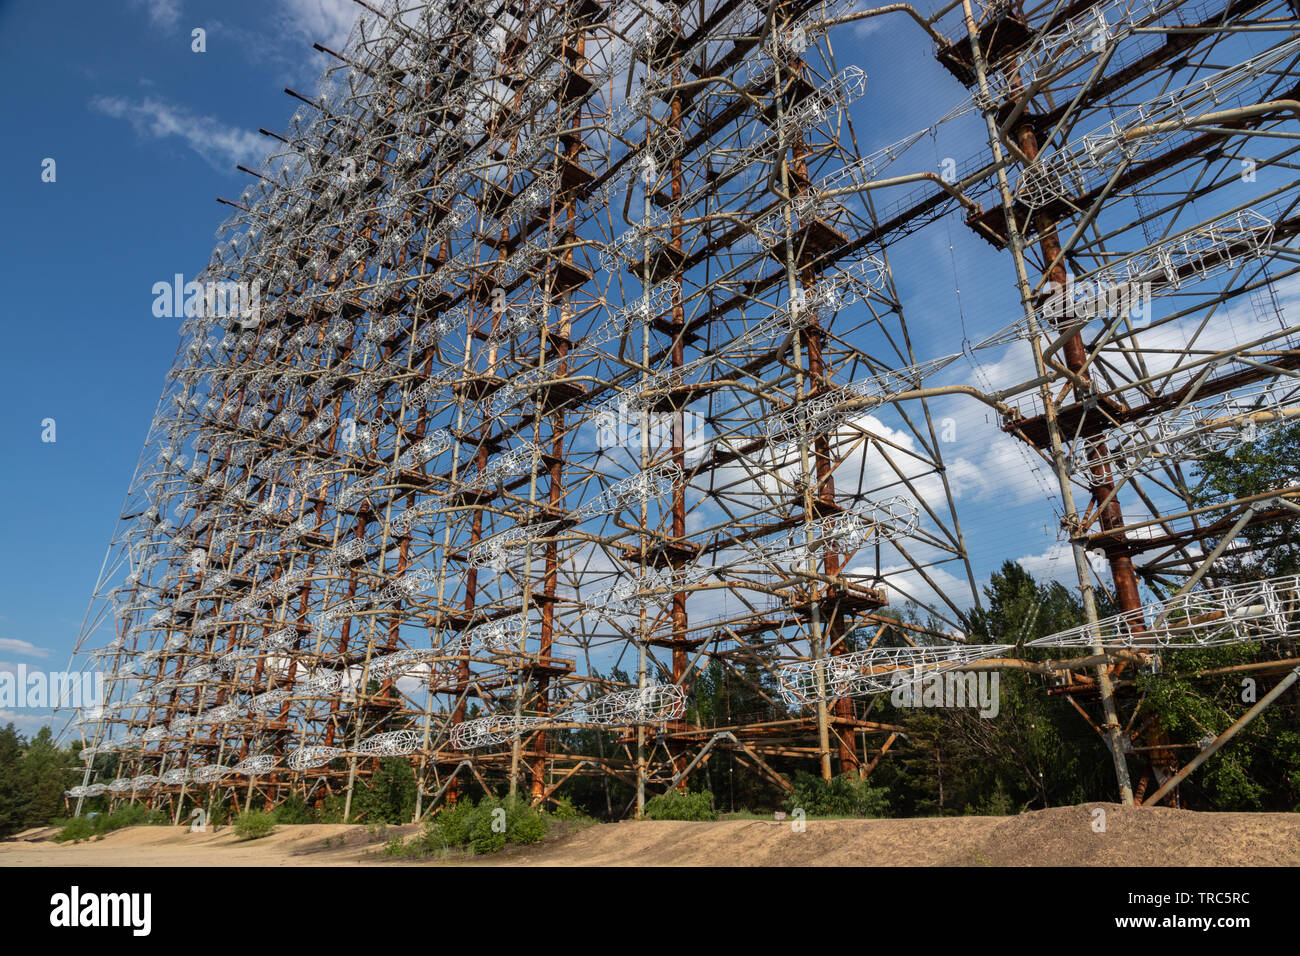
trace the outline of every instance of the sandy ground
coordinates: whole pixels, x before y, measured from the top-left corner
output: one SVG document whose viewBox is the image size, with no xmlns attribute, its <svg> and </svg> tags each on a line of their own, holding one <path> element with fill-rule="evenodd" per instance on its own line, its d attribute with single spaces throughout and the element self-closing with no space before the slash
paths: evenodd
<svg viewBox="0 0 1300 956">
<path fill-rule="evenodd" d="M 375 829 L 354 825 L 296 825 L 279 827 L 269 836 L 253 841 L 240 840 L 229 826 L 205 833 L 193 833 L 186 827 L 131 827 L 109 833 L 101 839 L 61 844 L 48 839 L 56 830 L 49 828 L 16 835 L 0 843 L 0 866 L 318 866 L 373 864 L 389 861 L 382 855 L 383 843 L 396 836 L 411 837 L 421 828 L 413 825 Z"/>
<path fill-rule="evenodd" d="M 722 821 L 715 823 L 655 822 L 603 824 L 552 837 L 540 846 L 509 849 L 492 857 L 443 859 L 438 864 L 578 866 L 585 865 L 738 865 L 742 866 L 815 865 L 955 865 L 970 866 L 1083 865 L 1300 866 L 1300 814 L 1199 813 L 1161 808 L 1144 809 L 1107 805 L 1053 808 L 1012 817 L 972 817 L 895 820 L 807 821 L 805 833 L 794 832 L 789 821 Z M 51 831 L 32 831 L 0 844 L 0 866 L 157 865 L 234 866 L 427 865 L 383 857 L 383 843 L 395 836 L 410 837 L 418 828 L 409 826 L 372 830 L 358 825 L 285 826 L 258 841 L 242 842 L 229 830 L 198 835 L 181 828 L 140 827 L 114 832 L 101 840 L 63 846 L 47 840 Z M 1094 807 L 1105 810 L 1105 832 L 1094 830 Z"/>
</svg>

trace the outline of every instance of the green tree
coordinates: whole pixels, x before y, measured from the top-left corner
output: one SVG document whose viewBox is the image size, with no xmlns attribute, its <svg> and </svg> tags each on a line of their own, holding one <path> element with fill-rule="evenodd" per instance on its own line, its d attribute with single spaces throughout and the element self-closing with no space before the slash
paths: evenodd
<svg viewBox="0 0 1300 956">
<path fill-rule="evenodd" d="M 27 801 L 24 813 L 23 826 L 28 827 L 47 825 L 66 815 L 63 794 L 71 780 L 71 770 L 76 764 L 75 754 L 56 745 L 50 728 L 44 726 L 27 745 L 22 761 L 21 778 Z"/>
<path fill-rule="evenodd" d="M 1230 452 L 1213 453 L 1199 463 L 1198 484 L 1188 494 L 1194 504 L 1204 505 L 1219 501 L 1250 497 L 1300 485 L 1300 420 L 1287 425 L 1266 429 L 1256 441 L 1239 445 Z M 1250 545 L 1246 553 L 1224 556 L 1217 563 L 1212 576 L 1226 582 L 1300 573 L 1300 538 L 1295 533 L 1294 515 L 1288 515 L 1283 521 L 1248 525 L 1242 535 Z"/>
<path fill-rule="evenodd" d="M 1238 671 L 1223 673 L 1223 669 L 1259 662 L 1262 657 L 1295 656 L 1294 642 L 1283 642 L 1290 646 L 1243 644 L 1165 652 L 1161 673 L 1138 675 L 1142 715 L 1156 717 L 1175 742 L 1187 745 L 1216 736 L 1246 712 L 1252 701 L 1265 693 L 1272 680 Z M 1293 691 L 1274 702 L 1178 788 L 1184 807 L 1241 811 L 1249 810 L 1300 811 L 1300 699 Z M 1242 697 L 1246 687 L 1251 686 L 1255 694 Z M 1196 751 L 1182 750 L 1186 760 Z M 1245 686 L 1243 676 L 1254 682 Z"/>
<path fill-rule="evenodd" d="M 1256 680 L 1255 697 L 1265 694 L 1269 682 L 1263 675 L 1223 669 L 1297 656 L 1296 640 L 1289 638 L 1265 643 L 1165 651 L 1160 673 L 1137 676 L 1144 718 L 1157 720 L 1176 742 L 1187 746 L 1218 734 L 1244 713 L 1251 701 L 1243 698 L 1243 677 Z M 1227 810 L 1300 810 L 1300 701 L 1290 692 L 1258 717 L 1179 787 L 1184 805 Z M 1257 439 L 1207 456 L 1198 463 L 1188 497 L 1195 506 L 1261 496 L 1300 484 L 1300 420 L 1261 430 Z M 1207 583 L 1230 584 L 1300 572 L 1300 538 L 1295 533 L 1295 521 L 1288 515 L 1284 520 L 1252 523 L 1240 533 L 1248 546 L 1221 556 L 1207 576 Z"/>
<path fill-rule="evenodd" d="M 377 769 L 363 782 L 359 781 L 353 801 L 352 819 L 372 823 L 400 824 L 410 822 L 414 814 L 416 784 L 413 768 L 408 761 L 397 758 L 381 758 Z"/>
<path fill-rule="evenodd" d="M 893 811 L 901 815 L 992 813 L 1114 797 L 1114 783 L 1109 754 L 1099 736 L 1063 697 L 1047 695 L 1041 676 L 1012 669 L 998 672 L 998 714 L 988 719 L 969 709 L 915 709 L 896 706 L 889 694 L 875 698 L 872 718 L 905 727 L 905 735 L 871 777 L 872 782 L 889 790 Z M 1072 592 L 1057 582 L 1040 583 L 1018 563 L 1008 561 L 989 578 L 983 610 L 969 612 L 963 624 L 971 643 L 1019 644 L 1082 623 L 1082 604 Z M 1038 661 L 1050 656 L 1045 651 L 1023 650 L 1015 655 Z"/>
<path fill-rule="evenodd" d="M 28 801 L 21 774 L 22 755 L 25 742 L 17 732 L 12 722 L 0 730 L 0 835 L 6 835 L 23 829 Z"/>
</svg>

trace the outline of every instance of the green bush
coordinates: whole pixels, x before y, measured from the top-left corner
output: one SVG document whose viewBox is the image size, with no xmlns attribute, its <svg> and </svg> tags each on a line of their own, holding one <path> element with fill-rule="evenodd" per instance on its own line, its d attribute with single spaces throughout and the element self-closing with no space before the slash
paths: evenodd
<svg viewBox="0 0 1300 956">
<path fill-rule="evenodd" d="M 550 816 L 557 820 L 574 820 L 581 819 L 583 816 L 568 797 L 561 797 L 556 800 L 555 807 L 550 813 Z"/>
<path fill-rule="evenodd" d="M 234 822 L 235 833 L 242 839 L 249 840 L 265 837 L 274 831 L 276 824 L 274 814 L 262 811 L 254 811 L 250 810 L 239 815 Z"/>
<path fill-rule="evenodd" d="M 95 828 L 93 821 L 83 816 L 78 816 L 70 820 L 53 838 L 56 842 L 79 841 L 97 835 L 99 831 Z"/>
<path fill-rule="evenodd" d="M 784 805 L 787 811 L 802 810 L 808 816 L 886 817 L 889 813 L 888 793 L 850 775 L 842 775 L 827 781 L 801 770 L 796 775 L 792 792 L 788 796 Z"/>
<path fill-rule="evenodd" d="M 504 848 L 508 840 L 507 832 L 501 828 L 497 821 L 501 818 L 492 812 L 497 807 L 490 807 L 478 814 L 469 847 L 476 854 L 486 854 L 496 852 Z"/>
<path fill-rule="evenodd" d="M 215 802 L 209 809 L 207 822 L 209 826 L 214 828 L 227 825 L 230 821 L 230 811 L 228 806 L 223 802 Z"/>
<path fill-rule="evenodd" d="M 996 783 L 994 792 L 983 796 L 976 806 L 967 806 L 965 815 L 1005 816 L 1014 814 L 1015 810 L 1010 797 L 999 779 Z"/>
<path fill-rule="evenodd" d="M 518 845 L 526 845 L 539 842 L 546 836 L 547 824 L 542 812 L 530 806 L 524 799 L 507 800 L 502 806 L 506 811 L 506 834 L 509 842 Z"/>
<path fill-rule="evenodd" d="M 471 800 L 463 800 L 444 808 L 435 816 L 426 829 L 432 836 L 430 844 L 441 848 L 454 847 L 467 847 L 471 841 L 480 816 L 477 805 Z"/>
<path fill-rule="evenodd" d="M 370 824 L 400 824 L 410 822 L 414 812 L 416 789 L 414 770 L 407 761 L 397 758 L 383 758 L 375 773 L 356 787 L 352 804 L 350 822 L 364 822 Z"/>
<path fill-rule="evenodd" d="M 406 846 L 405 852 L 412 855 L 424 855 L 452 848 L 469 849 L 477 854 L 497 852 L 509 844 L 524 845 L 540 842 L 547 832 L 547 816 L 520 798 L 501 800 L 487 797 L 475 804 L 472 800 L 464 800 L 442 809 L 425 827 L 423 833 Z"/>
<path fill-rule="evenodd" d="M 655 820 L 703 821 L 714 821 L 718 818 L 713 806 L 713 795 L 710 791 L 686 792 L 671 790 L 665 793 L 654 796 L 645 805 L 644 815 L 646 819 Z"/>
<path fill-rule="evenodd" d="M 496 852 L 502 849 L 508 844 L 524 845 L 540 842 L 546 834 L 546 823 L 541 813 L 522 799 L 517 797 L 499 801 L 489 797 L 481 801 L 476 809 L 476 818 L 470 848 L 477 854 Z"/>
<path fill-rule="evenodd" d="M 421 831 L 408 843 L 402 844 L 400 838 L 396 838 L 390 843 L 395 843 L 399 846 L 389 855 L 397 855 L 419 857 L 424 857 L 440 852 L 446 848 L 438 834 L 434 820 L 429 820 Z"/>
<path fill-rule="evenodd" d="M 54 838 L 57 841 L 79 840 L 102 836 L 109 832 L 131 826 L 144 825 L 171 825 L 171 816 L 160 810 L 149 811 L 142 803 L 127 804 L 108 814 L 99 813 L 92 816 L 81 816 L 69 820 Z"/>
<path fill-rule="evenodd" d="M 142 804 L 136 803 L 123 806 L 109 814 L 96 817 L 93 822 L 101 832 L 107 832 L 131 826 L 146 825 L 168 825 L 172 822 L 170 816 L 161 810 L 150 811 Z"/>
<path fill-rule="evenodd" d="M 167 815 L 158 810 L 150 811 L 141 803 L 131 803 L 122 806 L 105 816 L 95 818 L 96 823 L 103 819 L 102 830 L 106 832 L 130 826 L 145 825 L 164 825 L 171 822 Z"/>
<path fill-rule="evenodd" d="M 294 793 L 272 811 L 275 824 L 309 824 L 314 822 L 314 813 L 312 807 L 308 805 L 301 795 Z"/>
<path fill-rule="evenodd" d="M 343 823 L 344 794 L 339 793 L 326 795 L 320 805 L 314 812 L 314 822 L 324 824 Z"/>
</svg>

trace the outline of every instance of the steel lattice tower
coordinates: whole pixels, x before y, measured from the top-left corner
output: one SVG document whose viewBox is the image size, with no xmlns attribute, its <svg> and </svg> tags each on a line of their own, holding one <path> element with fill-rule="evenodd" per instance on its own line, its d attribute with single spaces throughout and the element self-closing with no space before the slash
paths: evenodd
<svg viewBox="0 0 1300 956">
<path fill-rule="evenodd" d="M 203 274 L 77 649 L 111 674 L 108 705 L 81 718 L 88 772 L 76 797 L 103 791 L 166 803 L 347 792 L 385 756 L 413 762 L 423 813 L 471 777 L 549 799 L 576 773 L 606 774 L 638 789 L 680 786 L 723 745 L 781 787 L 771 757 L 812 760 L 823 775 L 863 769 L 858 737 L 898 731 L 868 718 L 863 699 L 895 668 L 943 668 L 1012 650 L 965 646 L 961 611 L 979 599 L 930 407 L 937 395 L 962 395 L 997 410 L 1004 428 L 1052 467 L 1091 631 L 1056 641 L 1103 657 L 1061 662 L 1057 691 L 1099 707 L 1122 791 L 1131 794 L 1117 684 L 1152 654 L 1168 610 L 1144 609 L 1140 588 L 1169 603 L 1203 593 L 1243 527 L 1293 522 L 1300 488 L 1205 504 L 1188 463 L 1295 415 L 1300 353 L 1275 289 L 1295 273 L 1296 12 L 1287 2 L 1080 2 L 975 10 L 965 1 L 926 17 L 909 8 L 801 1 L 390 4 L 366 8 L 315 96 L 307 96 L 237 202 Z M 962 346 L 914 348 L 887 250 L 951 215 L 1008 255 L 1024 314 L 965 351 L 1015 346 L 1031 351 L 1036 376 L 994 392 L 925 381 L 964 362 Z M 887 14 L 910 15 L 969 98 L 897 145 L 860 156 L 850 107 L 867 91 L 862 67 L 837 61 L 831 39 L 840 25 Z M 988 141 L 949 176 L 908 165 L 911 146 L 940 126 L 980 116 Z M 725 721 L 701 717 L 693 686 L 710 665 L 758 683 L 764 708 Z M 1233 639 L 1271 639 L 1295 632 L 1295 582 L 1269 584 L 1274 607 Z M 577 752 L 574 728 L 609 730 L 609 752 Z M 112 784 L 89 784 L 97 755 L 112 751 L 123 761 Z M 1246 158 L 1264 183 L 1245 204 L 1232 191 Z M 1098 622 L 1097 587 L 1127 616 L 1116 629 Z M 922 607 L 926 625 L 898 619 L 891 604 Z M 1109 289 L 1141 291 L 1139 314 Z M 1156 748 L 1157 780 L 1174 772 Z M 1260 318 L 1230 314 L 1246 301 Z"/>
</svg>

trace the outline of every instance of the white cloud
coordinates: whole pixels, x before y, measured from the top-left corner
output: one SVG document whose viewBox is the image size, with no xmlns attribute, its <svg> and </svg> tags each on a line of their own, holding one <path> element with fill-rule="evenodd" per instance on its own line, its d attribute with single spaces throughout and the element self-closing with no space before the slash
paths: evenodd
<svg viewBox="0 0 1300 956">
<path fill-rule="evenodd" d="M 0 726 L 12 723 L 18 731 L 30 735 L 38 731 L 43 727 L 50 726 L 52 731 L 57 732 L 57 727 L 54 726 L 55 718 L 51 712 L 40 713 L 29 711 L 0 710 Z"/>
<path fill-rule="evenodd" d="M 364 10 L 352 0 L 280 0 L 280 16 L 288 27 L 306 38 L 340 50 L 346 40 L 357 17 Z"/>
<path fill-rule="evenodd" d="M 861 40 L 877 32 L 883 25 L 882 19 L 877 18 L 870 18 L 856 22 L 852 26 L 852 30 L 856 38 Z"/>
<path fill-rule="evenodd" d="M 226 171 L 237 162 L 255 167 L 267 154 L 267 143 L 259 134 L 232 126 L 210 117 L 196 115 L 185 108 L 151 97 L 136 101 L 110 96 L 96 96 L 90 101 L 91 108 L 107 116 L 128 120 L 139 135 L 154 139 L 178 138 L 215 168 Z"/>
<path fill-rule="evenodd" d="M 132 0 L 132 6 L 138 9 L 142 8 L 146 10 L 151 24 L 164 29 L 169 29 L 175 26 L 179 20 L 181 12 L 180 0 Z"/>
<path fill-rule="evenodd" d="M 22 640 L 9 638 L 0 638 L 0 651 L 5 651 L 28 657 L 45 658 L 50 655 L 50 651 Z"/>
<path fill-rule="evenodd" d="M 1036 372 L 1032 350 L 1022 341 L 1017 341 L 1004 348 L 1003 354 L 997 359 L 974 363 L 967 360 L 967 366 L 970 370 L 969 376 L 963 374 L 960 379 L 987 391 L 992 392 L 1030 381 L 1036 376 Z M 952 368 L 962 370 L 962 364 L 955 364 Z"/>
<path fill-rule="evenodd" d="M 920 572 L 908 565 L 894 564 L 880 567 L 880 581 L 867 581 L 870 586 L 884 588 L 891 607 L 899 611 L 910 602 L 935 611 L 950 620 L 953 616 L 950 608 Z M 955 573 L 942 566 L 932 565 L 925 568 L 925 574 L 955 606 L 961 609 L 968 609 L 974 604 L 969 582 L 957 564 L 952 564 Z M 867 564 L 848 568 L 847 574 L 875 578 L 875 566 Z"/>
<path fill-rule="evenodd" d="M 1023 556 L 1016 559 L 1016 563 L 1041 583 L 1057 581 L 1069 588 L 1078 587 L 1078 582 L 1071 547 L 1068 543 L 1058 542 L 1040 554 Z M 1104 557 L 1089 552 L 1088 560 L 1094 576 L 1099 577 L 1106 572 L 1108 566 Z"/>
</svg>

